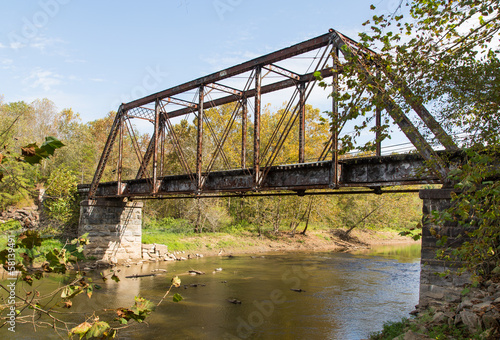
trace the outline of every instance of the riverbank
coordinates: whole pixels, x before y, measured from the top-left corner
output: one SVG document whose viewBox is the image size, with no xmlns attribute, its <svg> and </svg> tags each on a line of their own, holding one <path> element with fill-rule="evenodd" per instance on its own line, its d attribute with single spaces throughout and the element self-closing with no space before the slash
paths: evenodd
<svg viewBox="0 0 500 340">
<path fill-rule="evenodd" d="M 353 230 L 346 238 L 344 229 L 327 230 L 323 229 L 308 231 L 306 235 L 298 233 L 293 235 L 289 233 L 271 234 L 259 236 L 251 233 L 230 234 L 226 233 L 212 233 L 192 234 L 164 243 L 169 247 L 169 251 L 175 254 L 182 254 L 186 258 L 198 255 L 207 256 L 249 254 L 276 252 L 290 252 L 311 251 L 315 252 L 330 251 L 342 252 L 367 249 L 375 246 L 401 244 L 415 244 L 419 242 L 408 237 L 404 237 L 393 231 Z"/>
<path fill-rule="evenodd" d="M 461 296 L 452 301 L 447 301 L 443 298 L 436 300 L 432 306 L 413 312 L 415 318 L 405 318 L 401 321 L 393 322 L 384 325 L 384 329 L 380 332 L 371 336 L 371 340 L 413 339 L 418 340 L 447 339 L 459 340 L 478 339 L 491 340 L 500 338 L 500 283 L 489 280 L 474 287 L 468 287 L 463 290 Z"/>
</svg>

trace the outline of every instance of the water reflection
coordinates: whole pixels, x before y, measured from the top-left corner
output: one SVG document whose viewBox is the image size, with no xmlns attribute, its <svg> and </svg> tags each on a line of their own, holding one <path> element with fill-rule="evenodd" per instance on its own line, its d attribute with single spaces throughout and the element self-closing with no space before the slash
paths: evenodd
<svg viewBox="0 0 500 340">
<path fill-rule="evenodd" d="M 118 284 L 109 279 L 90 301 L 84 296 L 78 296 L 74 304 L 74 311 L 84 311 L 131 306 L 134 295 L 139 295 L 157 302 L 163 295 L 173 276 L 180 275 L 183 285 L 174 291 L 183 295 L 184 300 L 177 304 L 168 299 L 148 318 L 148 325 L 139 325 L 120 331 L 121 339 L 365 339 L 368 334 L 381 328 L 384 322 L 407 316 L 417 302 L 420 266 L 419 259 L 419 248 L 385 247 L 376 249 L 371 253 L 354 254 L 338 253 L 319 253 L 271 254 L 267 255 L 205 258 L 183 262 L 151 264 L 124 268 L 118 275 L 122 280 Z M 125 279 L 126 275 L 149 273 L 154 269 L 167 269 L 168 273 L 152 277 Z M 191 276 L 186 273 L 191 269 L 205 271 L 207 275 Z M 228 303 L 229 298 L 239 299 L 241 304 Z M 220 267 L 224 270 L 213 273 L 214 269 Z"/>
</svg>

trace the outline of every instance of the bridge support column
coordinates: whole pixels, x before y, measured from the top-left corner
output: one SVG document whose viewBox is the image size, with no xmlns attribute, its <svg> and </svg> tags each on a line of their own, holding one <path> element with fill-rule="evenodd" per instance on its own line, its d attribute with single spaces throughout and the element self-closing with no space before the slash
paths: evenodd
<svg viewBox="0 0 500 340">
<path fill-rule="evenodd" d="M 139 201 L 124 202 L 120 199 L 99 199 L 95 200 L 85 200 L 81 202 L 80 207 L 79 236 L 88 233 L 90 244 L 86 245 L 84 252 L 85 257 L 93 256 L 98 260 L 110 261 L 113 262 L 129 259 L 139 259 L 142 255 L 141 245 L 142 229 L 142 211 L 143 203 Z"/>
<path fill-rule="evenodd" d="M 460 244 L 465 241 L 465 238 L 457 239 L 458 236 L 464 234 L 465 229 L 456 222 L 447 222 L 441 225 L 435 223 L 430 219 L 432 211 L 443 211 L 449 208 L 451 204 L 451 189 L 428 189 L 419 191 L 419 196 L 423 200 L 422 239 L 421 264 L 419 305 L 421 309 L 430 306 L 437 306 L 446 301 L 451 302 L 459 300 L 465 283 L 469 282 L 470 276 L 466 272 L 461 275 L 456 275 L 456 271 L 460 266 L 460 262 L 455 262 L 436 259 L 437 250 L 442 247 L 436 244 L 438 239 L 435 235 L 447 236 L 448 239 L 445 247 L 456 247 Z M 451 271 L 449 275 L 438 275 L 447 271 Z"/>
</svg>

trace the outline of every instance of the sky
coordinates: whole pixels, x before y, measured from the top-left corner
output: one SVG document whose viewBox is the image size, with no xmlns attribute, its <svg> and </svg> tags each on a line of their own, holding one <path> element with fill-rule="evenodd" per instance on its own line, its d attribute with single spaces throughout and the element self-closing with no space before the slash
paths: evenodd
<svg viewBox="0 0 500 340">
<path fill-rule="evenodd" d="M 400 2 L 392 0 L 330 1 L 322 0 L 315 1 L 207 0 L 134 1 L 54 0 L 24 1 L 0 0 L 0 92 L 4 103 L 20 101 L 31 102 L 36 99 L 49 98 L 59 110 L 70 108 L 79 113 L 84 122 L 102 118 L 111 110 L 116 110 L 120 104 L 166 89 L 328 32 L 328 28 L 333 28 L 353 38 L 366 29 L 362 23 L 376 14 L 393 12 Z M 376 10 L 370 10 L 370 4 L 376 5 Z"/>
</svg>

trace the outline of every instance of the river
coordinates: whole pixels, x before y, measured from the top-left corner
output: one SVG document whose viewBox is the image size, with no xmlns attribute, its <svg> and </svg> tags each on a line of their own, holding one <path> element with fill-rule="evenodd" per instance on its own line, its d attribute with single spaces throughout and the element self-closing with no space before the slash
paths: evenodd
<svg viewBox="0 0 500 340">
<path fill-rule="evenodd" d="M 140 295 L 153 301 L 159 301 L 168 288 L 172 276 L 179 275 L 183 285 L 170 293 L 180 293 L 185 300 L 175 304 L 169 296 L 147 320 L 147 324 L 136 325 L 119 331 L 119 339 L 365 339 L 373 332 L 381 330 L 384 322 L 398 320 L 407 316 L 418 302 L 420 263 L 420 245 L 379 247 L 364 253 L 279 253 L 222 257 L 208 257 L 179 262 L 162 262 L 124 268 L 117 274 L 121 279 L 119 283 L 109 280 L 104 283 L 99 283 L 102 287 L 90 300 L 83 294 L 75 298 L 71 312 L 79 312 L 131 306 L 135 295 Z M 50 338 L 51 330 L 40 330 L 36 336 L 32 328 L 19 325 L 15 339 Z M 154 277 L 125 278 L 126 275 L 151 273 L 153 269 L 166 269 L 168 273 L 162 273 Z M 190 270 L 204 271 L 204 275 L 193 276 L 186 273 Z M 237 299 L 241 304 L 232 303 L 227 300 Z"/>
</svg>

